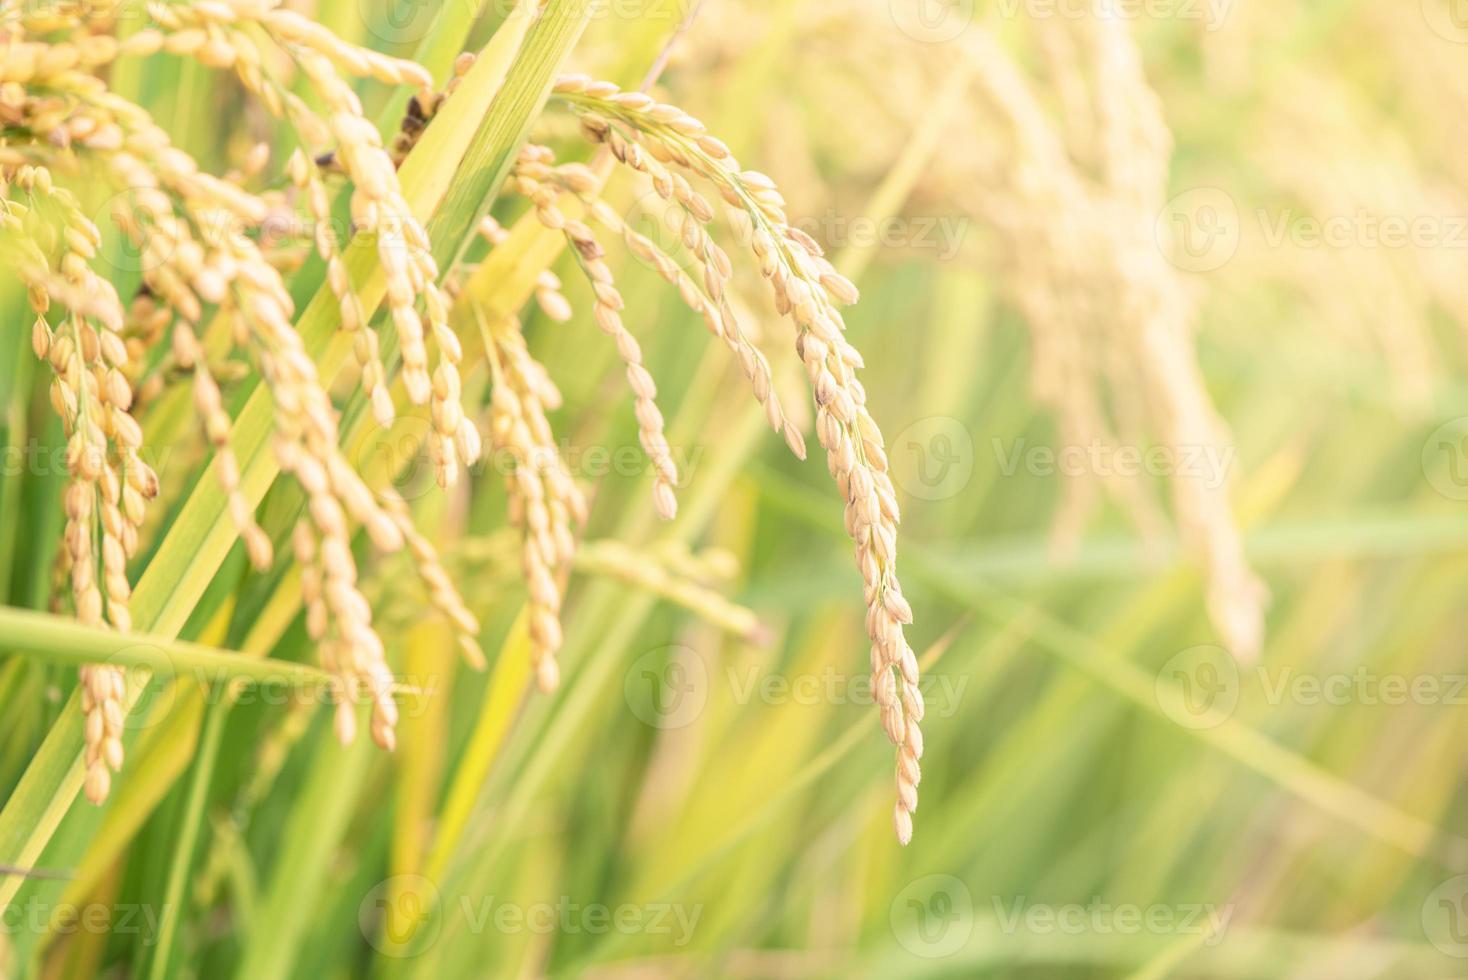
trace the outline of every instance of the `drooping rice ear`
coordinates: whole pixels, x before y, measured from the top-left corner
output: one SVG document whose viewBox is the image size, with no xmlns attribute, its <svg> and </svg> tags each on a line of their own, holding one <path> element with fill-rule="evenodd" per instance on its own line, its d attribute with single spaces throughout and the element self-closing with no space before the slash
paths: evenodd
<svg viewBox="0 0 1468 980">
<path fill-rule="evenodd" d="M 857 564 L 864 578 L 875 681 L 888 695 L 881 705 L 884 727 L 898 750 L 895 831 L 904 845 L 911 837 L 922 745 L 919 717 L 907 708 L 920 704 L 916 664 L 903 637 L 903 619 L 911 620 L 910 610 L 889 595 L 902 593 L 895 571 L 897 515 L 880 431 L 866 407 L 866 394 L 854 373 L 863 360 L 847 340 L 839 306 L 855 299 L 855 290 L 822 256 L 820 246 L 786 219 L 783 199 L 773 181 L 761 172 L 742 170 L 723 145 L 710 139 L 703 124 L 679 109 L 583 76 L 566 76 L 555 85 L 554 93 L 581 114 L 583 135 L 608 147 L 616 160 L 650 177 L 660 197 L 677 201 L 689 218 L 684 224 L 683 245 L 704 261 L 707 289 L 721 293 L 728 263 L 697 226 L 709 209 L 686 178 L 710 183 L 737 217 L 732 225 L 772 288 L 775 311 L 791 317 L 797 329 L 796 351 L 815 393 L 817 434 L 846 505 L 846 525 L 855 545 Z M 756 361 L 744 365 L 759 394 L 769 397 L 768 370 Z M 734 345 L 744 361 L 749 347 Z"/>
</svg>

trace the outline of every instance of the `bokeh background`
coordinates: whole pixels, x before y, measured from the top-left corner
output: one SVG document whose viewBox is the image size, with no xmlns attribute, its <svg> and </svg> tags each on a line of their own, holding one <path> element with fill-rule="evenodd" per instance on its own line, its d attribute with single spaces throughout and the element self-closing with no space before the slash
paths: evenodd
<svg viewBox="0 0 1468 980">
<path fill-rule="evenodd" d="M 635 87 L 666 49 L 656 94 L 689 110 L 785 192 L 791 216 L 863 290 L 847 321 L 905 505 L 899 556 L 928 703 L 922 796 L 913 844 L 899 849 L 890 830 L 893 761 L 868 689 L 862 596 L 835 489 L 819 460 L 795 461 L 765 426 L 736 367 L 652 271 L 614 249 L 612 258 L 686 474 L 677 522 L 658 523 L 615 350 L 591 327 L 586 290 L 559 260 L 576 317 L 562 325 L 527 307 L 526 337 L 567 397 L 556 419 L 573 467 L 594 489 L 591 552 L 567 592 L 564 687 L 550 698 L 526 692 L 519 575 L 495 472 L 443 496 L 412 458 L 413 432 L 371 433 L 361 458 L 388 457 L 484 623 L 487 675 L 457 667 L 451 641 L 400 562 L 376 561 L 368 579 L 395 668 L 411 686 L 397 754 L 335 744 L 329 710 L 265 689 L 238 696 L 157 680 L 114 798 L 103 811 L 68 815 L 40 864 L 74 876 L 27 883 L 4 915 L 8 968 L 52 976 L 145 976 L 172 915 L 170 974 L 250 977 L 1448 977 L 1468 972 L 1468 660 L 1468 394 L 1462 385 L 1468 306 L 1468 8 L 1454 0 L 1117 0 L 704 0 L 608 0 L 578 47 L 571 67 Z M 41 446 L 0 485 L 0 597 L 44 608 L 62 473 L 43 464 L 60 431 L 31 396 L 25 343 L 5 344 L 6 447 Z M 224 171 L 273 129 L 228 78 L 164 55 L 121 67 L 116 80 L 210 169 Z M 72 682 L 66 670 L 11 657 L 0 662 L 0 794 L 13 789 Z M 451 4 L 294 3 L 352 42 L 409 56 Z M 234 649 L 267 623 L 278 578 L 252 576 L 234 561 L 186 634 Z M 807 404 L 791 343 L 750 263 L 739 259 L 739 301 L 796 405 Z M 647 567 L 702 581 L 742 610 L 678 602 L 647 587 Z M 674 244 L 640 185 L 619 177 L 607 197 L 645 232 Z M 164 482 L 186 483 L 204 450 L 186 437 L 159 449 Z M 550 111 L 535 136 L 583 158 L 568 114 Z M 270 655 L 311 659 L 300 623 L 283 622 Z M 4 320 L 27 324 L 16 285 L 3 282 Z M 201 751 L 217 761 L 199 799 L 188 792 Z M 487 4 L 472 37 L 481 45 L 506 11 Z M 200 844 L 177 873 L 176 842 L 188 830 Z M 525 208 L 508 196 L 495 212 L 509 225 Z"/>
</svg>

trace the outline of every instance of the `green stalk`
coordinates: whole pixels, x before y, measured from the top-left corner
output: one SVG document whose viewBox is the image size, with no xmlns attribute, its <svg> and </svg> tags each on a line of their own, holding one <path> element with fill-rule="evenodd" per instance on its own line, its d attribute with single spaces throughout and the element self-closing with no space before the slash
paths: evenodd
<svg viewBox="0 0 1468 980">
<path fill-rule="evenodd" d="M 243 980 L 265 980 L 288 977 L 312 917 L 306 911 L 318 907 L 331 865 L 377 750 L 366 738 L 350 746 L 342 746 L 333 739 L 323 739 L 312 763 L 309 776 L 282 832 L 280 848 L 236 975 Z"/>
<path fill-rule="evenodd" d="M 255 658 L 182 640 L 148 634 L 124 633 L 88 626 L 68 617 L 0 606 L 0 645 L 15 652 L 31 655 L 48 662 L 74 666 L 102 663 L 171 675 L 191 675 L 212 681 L 237 681 L 284 684 L 294 687 L 328 686 L 333 679 L 326 671 L 311 665 L 266 658 Z"/>
<path fill-rule="evenodd" d="M 156 949 L 148 974 L 149 980 L 164 980 L 169 975 L 179 923 L 184 913 L 188 895 L 187 883 L 198 841 L 209 789 L 230 704 L 227 700 L 210 706 L 200 741 L 200 750 L 191 775 L 182 825 L 173 855 L 164 902 L 161 909 L 160 930 Z"/>
</svg>

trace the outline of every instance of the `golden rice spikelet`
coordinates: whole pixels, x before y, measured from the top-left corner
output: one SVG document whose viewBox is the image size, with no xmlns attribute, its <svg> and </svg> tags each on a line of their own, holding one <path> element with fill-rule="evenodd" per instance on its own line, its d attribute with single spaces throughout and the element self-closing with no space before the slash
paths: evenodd
<svg viewBox="0 0 1468 980">
<path fill-rule="evenodd" d="M 1067 445 L 1147 445 L 1220 450 L 1227 437 L 1199 371 L 1193 335 L 1194 309 L 1178 270 L 1168 262 L 1164 225 L 1155 218 L 1165 210 L 1172 145 L 1159 99 L 1147 82 L 1135 41 L 1122 18 L 1092 14 L 1052 28 L 1066 31 L 1069 55 L 1047 45 L 1053 68 L 1081 91 L 1092 86 L 1102 97 L 1083 112 L 1052 114 L 1021 68 L 991 31 L 967 31 L 963 42 L 982 101 L 1015 146 L 996 173 L 975 181 L 971 172 L 953 176 L 963 205 L 993 222 L 1015 267 L 1001 277 L 1028 323 L 1035 349 L 1033 392 L 1056 416 Z M 1243 662 L 1258 657 L 1263 641 L 1267 588 L 1249 566 L 1231 509 L 1228 482 L 1178 472 L 1168 482 L 1181 536 L 1203 565 L 1208 614 L 1225 645 Z M 1145 538 L 1158 539 L 1166 524 L 1153 491 L 1136 477 L 1090 473 L 1067 480 L 1055 537 L 1059 551 L 1072 550 L 1102 488 L 1127 510 Z"/>
<path fill-rule="evenodd" d="M 17 254 L 17 266 L 36 316 L 32 330 L 32 351 L 53 370 L 52 404 L 62 419 L 70 481 L 63 494 L 65 521 L 60 559 L 64 582 L 79 620 L 88 625 L 131 631 L 126 560 L 135 552 L 147 502 L 158 493 L 158 477 L 141 458 L 142 430 L 130 413 L 134 394 L 125 374 L 130 366 L 127 347 L 119 335 L 126 318 L 115 290 L 89 267 L 101 235 L 68 191 L 55 186 L 45 167 L 21 166 L 0 187 L 0 197 L 26 199 L 30 218 L 43 208 L 60 212 L 62 235 L 47 235 L 45 227 L 10 216 L 0 232 Z M 81 667 L 81 703 L 85 721 L 85 791 L 91 802 L 100 803 L 109 795 L 112 775 L 123 767 L 122 731 L 127 677 L 120 667 L 98 664 Z M 56 245 L 50 256 L 36 238 Z M 59 320 L 53 330 L 48 316 Z"/>
<path fill-rule="evenodd" d="M 857 300 L 856 288 L 836 271 L 811 237 L 788 223 L 781 194 L 767 175 L 742 169 L 724 144 L 708 134 L 702 123 L 675 107 L 574 74 L 560 79 L 552 91 L 581 115 L 582 133 L 595 143 L 607 145 L 621 162 L 651 177 L 661 196 L 675 200 L 695 219 L 705 210 L 671 175 L 709 182 L 733 213 L 736 234 L 751 247 L 758 268 L 772 286 L 776 311 L 791 317 L 797 328 L 797 351 L 815 395 L 817 436 L 827 455 L 828 467 L 845 501 L 846 528 L 855 545 L 856 562 L 864 580 L 874 690 L 885 731 L 898 750 L 894 828 L 902 844 L 911 840 L 923 745 L 920 725 L 924 712 L 916 658 L 903 633 L 913 616 L 895 571 L 898 506 L 880 431 L 866 407 L 866 392 L 855 375 L 863 360 L 847 340 L 838 305 Z M 683 242 L 717 271 L 719 264 L 696 234 L 688 234 Z M 722 289 L 707 276 L 705 284 L 712 294 Z"/>
<path fill-rule="evenodd" d="M 316 586 L 306 606 L 325 663 L 337 674 L 345 708 L 338 711 L 338 735 L 349 739 L 355 732 L 355 714 L 348 701 L 365 697 L 372 705 L 371 734 L 385 749 L 394 746 L 396 718 L 392 680 L 367 606 L 357 586 L 348 521 L 358 521 L 380 551 L 403 547 L 404 533 L 341 454 L 336 410 L 292 324 L 293 304 L 278 271 L 238 227 L 257 227 L 270 212 L 269 206 L 234 183 L 202 173 L 138 107 L 111 96 L 91 78 L 63 68 L 45 79 L 48 87 L 67 92 L 98 115 L 80 131 L 74 117 L 40 114 L 30 120 L 38 147 L 86 144 L 87 164 L 128 193 L 114 199 L 113 218 L 138 251 L 143 279 L 151 297 L 172 315 L 174 363 L 193 371 L 196 408 L 215 451 L 213 465 L 251 556 L 260 566 L 270 561 L 270 542 L 255 524 L 229 444 L 231 422 L 199 338 L 206 316 L 217 316 L 229 339 L 254 360 L 275 401 L 273 450 L 283 472 L 291 473 L 306 491 L 307 505 L 296 546 L 311 545 Z M 121 561 L 136 533 L 131 526 L 135 505 L 123 485 L 137 487 L 142 477 L 118 476 L 116 493 L 88 450 L 110 437 L 125 450 L 141 437 L 126 414 L 91 415 L 87 367 L 114 348 L 126 357 L 127 345 L 109 338 L 126 320 L 114 295 L 104 304 L 78 275 L 58 276 L 42 267 L 33 295 L 52 291 L 63 305 L 108 327 L 99 334 L 77 327 L 56 343 L 37 330 L 36 343 L 55 364 L 81 359 L 54 395 L 63 412 L 78 404 L 73 454 L 79 476 L 96 488 L 96 502 L 77 500 L 67 564 L 79 617 L 90 622 L 105 616 L 121 628 L 128 626 Z M 105 701 L 117 687 L 96 680 L 94 687 L 92 780 L 99 793 L 104 786 L 99 766 L 115 759 Z M 437 413 L 440 442 L 476 456 L 478 436 L 450 411 Z M 79 523 L 88 513 L 123 544 L 120 550 L 103 544 L 99 588 L 91 583 L 99 564 Z M 411 267 L 431 281 L 436 276 L 419 228 L 407 230 L 415 248 Z M 442 321 L 446 314 L 435 286 L 422 288 L 431 321 Z M 459 357 L 456 338 L 438 337 L 445 363 Z M 441 362 L 439 385 L 456 395 L 455 386 Z M 124 397 L 118 383 L 104 375 L 109 397 Z"/>
<path fill-rule="evenodd" d="M 656 403 L 656 384 L 642 362 L 641 347 L 622 321 L 621 312 L 625 305 L 603 256 L 604 250 L 589 227 L 579 220 L 568 220 L 557 205 L 557 194 L 553 186 L 545 182 L 551 175 L 547 150 L 530 145 L 522 154 L 515 171 L 516 188 L 532 200 L 538 217 L 547 228 L 563 232 L 570 246 L 572 254 L 591 287 L 595 298 L 593 317 L 598 327 L 612 339 L 625 366 L 626 377 L 633 394 L 640 441 L 654 468 L 653 498 L 656 511 L 663 519 L 670 520 L 676 515 L 677 503 L 674 489 L 678 481 L 678 474 L 664 430 L 664 418 Z"/>
<path fill-rule="evenodd" d="M 562 598 L 562 574 L 576 551 L 575 527 L 585 523 L 588 506 L 558 449 L 545 412 L 560 405 L 560 396 L 542 366 L 528 354 L 517 322 L 490 325 L 481 319 L 493 380 L 490 407 L 490 436 L 496 452 L 505 452 L 514 464 L 506 479 L 511 520 L 520 529 L 522 570 L 528 591 L 531 657 L 538 687 L 547 694 L 559 685 L 560 673 L 556 657 L 563 639 L 559 615 Z"/>
</svg>

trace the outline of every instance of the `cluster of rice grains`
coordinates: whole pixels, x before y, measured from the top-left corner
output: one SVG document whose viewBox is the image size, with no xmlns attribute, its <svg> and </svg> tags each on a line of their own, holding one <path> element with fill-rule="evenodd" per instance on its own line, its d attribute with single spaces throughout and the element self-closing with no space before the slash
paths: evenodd
<svg viewBox="0 0 1468 980">
<path fill-rule="evenodd" d="M 371 700 L 373 738 L 387 749 L 394 745 L 393 680 L 358 584 L 349 521 L 358 522 L 379 550 L 409 547 L 440 606 L 463 631 L 477 628 L 399 504 L 374 496 L 340 450 L 337 411 L 292 322 L 295 308 L 279 271 L 253 235 L 279 203 L 244 190 L 242 173 L 223 180 L 202 172 L 138 106 L 110 92 L 98 71 L 119 56 L 144 56 L 163 50 L 234 72 L 271 112 L 290 123 L 305 147 L 333 145 L 353 184 L 352 221 L 387 271 L 387 303 L 403 359 L 402 378 L 411 402 L 432 405 L 432 452 L 444 485 L 479 454 L 479 437 L 459 406 L 458 339 L 451 330 L 426 236 L 402 198 L 393 162 L 339 70 L 427 90 L 430 79 L 421 67 L 346 45 L 316 25 L 271 3 L 214 2 L 149 6 L 153 24 L 116 42 L 103 21 L 59 23 L 56 13 L 10 16 L 0 36 L 0 174 L 5 178 L 6 234 L 37 313 L 34 349 L 54 367 L 53 403 L 66 422 L 71 483 L 66 492 L 67 525 L 63 552 L 75 613 L 86 622 L 128 630 L 126 559 L 135 547 L 145 500 L 157 493 L 158 479 L 138 457 L 143 430 L 127 412 L 156 338 L 171 331 L 170 365 L 192 375 L 194 406 L 214 455 L 213 466 L 252 563 L 263 569 L 272 563 L 272 545 L 240 488 L 240 466 L 230 449 L 231 423 L 211 359 L 230 348 L 252 362 L 274 397 L 274 457 L 304 488 L 308 503 L 291 539 L 302 568 L 308 628 L 342 687 L 336 729 L 344 741 L 356 734 L 356 701 Z M 376 343 L 329 230 L 327 192 L 311 157 L 297 153 L 287 169 L 316 223 L 316 246 L 326 261 L 345 329 L 355 330 L 364 383 L 379 421 L 393 415 Z M 110 216 L 138 254 L 139 297 L 126 313 L 113 287 L 88 266 L 101 237 L 70 196 L 51 186 L 50 172 L 110 187 Z M 121 670 L 95 666 L 82 669 L 90 799 L 101 801 L 121 760 L 121 721 L 127 705 Z M 276 75 L 299 69 L 330 112 L 318 118 Z M 431 375 L 420 300 L 440 358 Z M 26 220 L 43 202 L 64 213 L 49 222 Z M 66 28 L 69 40 L 51 43 L 37 36 Z M 246 171 L 262 167 L 269 151 L 258 147 Z"/>
<path fill-rule="evenodd" d="M 1228 433 L 1215 411 L 1196 362 L 1193 284 L 1174 266 L 1164 221 L 1173 148 L 1160 100 L 1147 81 L 1129 18 L 1099 3 L 1077 17 L 977 17 L 944 44 L 893 30 L 885 0 L 813 0 L 801 6 L 791 41 L 805 55 L 765 84 L 792 94 L 781 105 L 809 107 L 795 124 L 771 114 L 757 138 L 780 148 L 783 182 L 799 189 L 802 211 L 842 210 L 842 176 L 861 188 L 876 180 L 914 138 L 914 106 L 944 112 L 932 93 L 962 84 L 962 111 L 943 126 L 943 151 L 931 155 L 908 200 L 911 215 L 959 223 L 964 238 L 941 244 L 991 277 L 1024 320 L 1033 340 L 1032 394 L 1056 419 L 1059 445 L 1089 452 L 1148 446 L 1226 461 Z M 1123 510 L 1149 545 L 1168 536 L 1167 494 L 1184 543 L 1205 571 L 1207 611 L 1221 640 L 1242 660 L 1256 656 L 1262 643 L 1266 590 L 1246 562 L 1224 474 L 1178 465 L 1161 488 L 1150 478 L 1103 465 L 1076 469 L 1065 477 L 1053 538 L 1057 554 L 1072 552 L 1104 494 Z M 1318 131 L 1322 99 L 1291 81 L 1283 98 L 1302 107 L 1277 130 L 1254 117 L 1228 133 L 1246 132 L 1250 172 L 1285 163 L 1296 180 L 1283 193 L 1291 199 L 1319 197 L 1353 165 L 1330 138 L 1300 141 L 1302 125 Z M 728 2 L 708 6 L 685 52 L 714 90 L 763 43 L 758 4 Z M 1244 250 L 1219 275 L 1237 279 L 1229 291 L 1259 291 L 1261 280 L 1278 280 L 1285 262 L 1320 265 L 1353 259 L 1342 249 Z M 1379 23 L 1357 30 L 1363 37 L 1405 32 L 1414 69 L 1455 52 L 1425 44 L 1381 3 Z M 1406 314 L 1369 317 L 1381 355 L 1398 361 L 1424 345 L 1397 339 Z M 1312 293 L 1300 309 L 1338 308 L 1360 319 L 1329 275 L 1315 274 L 1311 284 L 1288 288 Z M 1454 309 L 1444 276 L 1425 274 L 1413 297 Z M 1387 259 L 1410 262 L 1411 249 L 1359 257 L 1374 280 L 1398 275 Z M 1396 199 L 1377 204 L 1385 214 L 1443 213 L 1452 209 Z M 1233 31 L 1201 32 L 1206 44 L 1251 45 L 1254 34 Z M 1358 201 L 1338 199 L 1320 213 L 1356 213 Z M 1419 250 L 1442 270 L 1448 250 Z M 926 254 L 916 233 L 906 245 L 914 259 Z M 1446 71 L 1434 75 L 1436 96 L 1448 85 Z M 1380 67 L 1382 77 L 1399 77 L 1402 66 Z M 883 65 L 879 83 L 869 80 L 874 62 Z M 1347 277 L 1356 283 L 1369 278 L 1357 268 Z"/>
<path fill-rule="evenodd" d="M 142 430 L 130 413 L 134 390 L 124 374 L 129 354 L 121 336 L 126 318 L 116 290 L 89 266 L 102 239 L 98 228 L 83 214 L 73 194 L 54 185 L 48 169 L 26 163 L 0 173 L 0 248 L 9 249 L 36 316 L 32 330 L 32 351 L 51 368 L 50 404 L 63 421 L 69 481 L 63 493 L 65 524 L 58 568 L 65 577 L 76 617 L 85 624 L 131 630 L 126 561 L 136 550 L 146 502 L 158 494 L 159 478 L 140 456 Z M 108 796 L 112 773 L 122 768 L 125 673 L 117 666 L 93 665 L 81 667 L 81 697 L 87 742 L 85 792 L 95 802 Z"/>
<path fill-rule="evenodd" d="M 721 197 L 735 238 L 749 246 L 760 271 L 772 286 L 776 311 L 792 318 L 797 332 L 796 349 L 816 396 L 816 432 L 846 503 L 846 529 L 856 545 L 856 560 L 865 582 L 874 689 L 885 730 L 898 749 L 895 830 L 902 843 L 910 839 L 920 777 L 922 700 L 916 658 L 903 633 L 913 615 L 897 580 L 895 568 L 898 507 L 880 431 L 866 408 L 866 394 L 855 374 L 863 359 L 847 341 L 839 306 L 856 301 L 857 291 L 823 256 L 820 246 L 786 219 L 783 199 L 766 175 L 741 169 L 727 147 L 687 113 L 637 92 L 623 92 L 611 84 L 575 74 L 558 80 L 552 94 L 579 114 L 582 134 L 624 165 L 649 177 L 657 194 L 675 210 L 683 244 L 703 282 L 681 273 L 652 241 L 629 230 L 592 196 L 594 180 L 576 168 L 552 168 L 546 154 L 533 149 L 520 161 L 521 189 L 533 197 L 542 221 L 565 230 L 593 287 L 598 307 L 615 312 L 621 301 L 594 263 L 600 253 L 588 228 L 550 213 L 553 196 L 544 191 L 545 181 L 556 181 L 572 193 L 587 197 L 588 213 L 679 288 L 679 293 L 735 355 L 774 427 L 800 456 L 805 444 L 776 399 L 769 363 L 745 338 L 725 296 L 732 263 L 707 232 L 715 210 L 688 180 L 709 184 Z M 652 392 L 633 381 L 645 443 L 662 435 L 641 409 Z M 616 339 L 620 321 L 599 312 L 598 321 Z M 634 377 L 634 348 L 622 352 Z"/>
<path fill-rule="evenodd" d="M 1064 113 L 1051 114 L 1016 62 L 989 33 L 974 30 L 966 38 L 977 86 L 1011 142 L 1011 150 L 982 181 L 952 174 L 961 201 L 1001 234 L 1012 269 L 1006 280 L 1035 337 L 1034 392 L 1055 413 L 1065 442 L 1080 446 L 1148 445 L 1153 439 L 1176 450 L 1211 451 L 1219 460 L 1226 435 L 1199 373 L 1192 334 L 1193 304 L 1157 230 L 1157 216 L 1164 211 L 1172 143 L 1159 100 L 1145 80 L 1138 50 L 1124 21 L 1098 14 L 1062 23 L 1036 23 L 1035 33 L 1042 59 L 1064 99 Z M 1171 478 L 1173 504 L 1182 532 L 1205 565 L 1209 614 L 1225 643 L 1242 661 L 1257 658 L 1262 642 L 1266 589 L 1247 564 L 1229 503 L 1227 481 L 1178 470 Z M 1126 507 L 1146 536 L 1155 540 L 1164 524 L 1150 489 L 1136 478 L 1100 473 L 1066 480 L 1066 498 L 1056 527 L 1058 543 L 1067 550 L 1078 537 L 1101 486 Z"/>
<path fill-rule="evenodd" d="M 53 402 L 66 423 L 70 472 L 64 561 L 78 618 L 128 630 L 126 558 L 136 549 L 144 502 L 158 493 L 158 479 L 139 458 L 143 430 L 128 412 L 137 391 L 155 395 L 164 375 L 186 374 L 231 517 L 255 566 L 271 566 L 273 545 L 243 491 L 221 384 L 244 363 L 261 375 L 275 401 L 273 457 L 305 490 L 306 508 L 289 535 L 300 568 L 307 629 L 343 690 L 335 727 L 344 742 L 356 735 L 358 701 L 371 702 L 371 737 L 387 749 L 395 744 L 394 682 L 352 552 L 353 525 L 381 551 L 408 549 L 436 607 L 457 627 L 467 657 L 477 662 L 476 622 L 401 499 L 372 492 L 341 451 L 338 412 L 293 322 L 294 308 L 281 271 L 302 261 L 263 243 L 262 225 L 283 213 L 308 224 L 344 329 L 351 334 L 363 392 L 379 425 L 394 419 L 390 361 L 348 267 L 358 242 L 375 243 L 406 400 L 430 410 L 429 451 L 445 488 L 481 454 L 479 431 L 461 404 L 461 347 L 426 235 L 405 202 L 395 169 L 453 89 L 435 94 L 422 67 L 344 44 L 329 31 L 267 0 L 149 5 L 149 25 L 116 42 L 101 21 L 60 24 L 19 16 L 0 29 L 0 173 L 4 179 L 5 225 L 36 308 L 35 348 L 54 368 Z M 640 440 L 653 468 L 653 506 L 665 520 L 675 516 L 678 475 L 639 343 L 622 319 L 624 306 L 593 224 L 659 273 L 737 359 L 770 424 L 803 459 L 804 437 L 779 402 L 770 363 L 742 330 L 727 295 L 734 265 L 710 232 L 717 210 L 694 184 L 717 191 L 732 231 L 773 288 L 774 304 L 796 327 L 796 349 L 815 393 L 817 435 L 846 504 L 846 524 L 865 583 L 874 685 L 885 730 L 898 749 L 895 831 L 904 844 L 911 837 L 922 749 L 917 661 L 902 629 L 913 619 L 895 573 L 898 509 L 883 444 L 856 373 L 863 359 L 847 341 L 839 306 L 856 301 L 857 291 L 787 219 L 782 198 L 767 176 L 741 169 L 725 146 L 682 110 L 583 76 L 560 79 L 553 95 L 577 114 L 583 135 L 602 152 L 597 165 L 559 164 L 546 146 L 525 147 L 507 187 L 528 198 L 539 221 L 563 236 L 594 297 L 593 320 L 617 348 L 632 395 Z M 508 478 L 511 523 L 517 528 L 537 683 L 547 692 L 557 687 L 561 598 L 588 503 L 557 448 L 547 418 L 561 397 L 511 316 L 491 322 L 476 308 L 491 383 L 487 432 L 515 464 Z M 232 74 L 302 146 L 285 162 L 286 189 L 254 193 L 246 185 L 269 164 L 265 145 L 223 179 L 202 172 L 137 106 L 109 92 L 100 70 L 120 56 L 146 56 L 162 50 Z M 109 215 L 138 253 L 141 289 L 128 306 L 88 265 L 102 237 L 71 197 L 51 186 L 51 173 L 101 180 L 114 190 Z M 119 764 L 127 684 L 115 667 L 84 669 L 89 797 L 101 801 Z M 641 175 L 678 219 L 682 261 L 628 225 L 599 195 L 607 173 L 618 163 Z M 363 115 L 348 75 L 415 88 L 402 131 L 390 150 Z M 754 636 L 753 617 L 679 584 L 670 568 L 647 579 L 660 591 Z M 349 179 L 353 243 L 345 247 L 332 232 L 332 179 Z M 536 281 L 536 301 L 556 321 L 573 314 L 557 279 L 547 271 Z M 494 245 L 506 234 L 489 219 L 479 230 Z M 299 80 L 309 88 L 322 114 L 292 92 Z M 74 41 L 39 40 L 63 26 Z M 455 65 L 456 81 L 473 60 Z"/>
<path fill-rule="evenodd" d="M 511 521 L 522 533 L 522 570 L 528 593 L 532 664 L 539 689 L 547 694 L 558 687 L 560 675 L 556 655 L 563 643 L 560 616 L 562 585 L 558 579 L 574 554 L 576 542 L 573 526 L 584 524 L 589 506 L 557 447 L 545 412 L 561 406 L 561 396 L 544 367 L 530 356 L 517 322 L 512 321 L 492 326 L 481 320 L 493 383 L 490 410 L 490 434 L 495 451 L 506 453 L 515 465 L 506 478 Z"/>
</svg>

